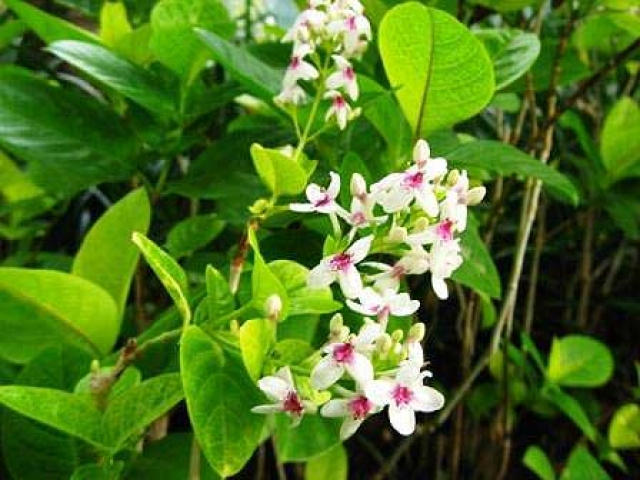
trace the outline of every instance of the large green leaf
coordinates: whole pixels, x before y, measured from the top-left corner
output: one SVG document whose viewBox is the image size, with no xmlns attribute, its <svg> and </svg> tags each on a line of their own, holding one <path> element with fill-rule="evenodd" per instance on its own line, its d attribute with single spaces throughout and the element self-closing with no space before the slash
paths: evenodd
<svg viewBox="0 0 640 480">
<path fill-rule="evenodd" d="M 24 363 L 44 348 L 61 342 L 73 344 L 90 351 L 97 355 L 108 353 L 113 345 L 119 332 L 119 316 L 115 302 L 108 293 L 98 286 L 82 278 L 56 271 L 22 269 L 16 268 L 0 268 L 0 323 L 3 333 L 0 337 L 0 354 L 5 358 L 18 363 Z"/>
<path fill-rule="evenodd" d="M 214 59 L 222 65 L 228 71 L 230 75 L 243 84 L 249 92 L 269 102 L 277 95 L 280 90 L 282 77 L 281 73 L 261 61 L 243 49 L 234 45 L 213 32 L 201 29 L 195 29 L 201 40 L 210 50 Z"/>
<path fill-rule="evenodd" d="M 632 173 L 634 168 L 640 161 L 640 108 L 636 102 L 629 97 L 622 97 L 614 106 L 606 117 L 601 138 L 601 152 L 603 163 L 613 181 L 618 180 Z M 635 169 L 638 176 L 638 169 Z"/>
<path fill-rule="evenodd" d="M 3 459 L 13 478 L 24 480 L 68 480 L 74 470 L 84 461 L 88 461 L 89 457 L 85 455 L 83 443 L 66 434 L 10 410 L 3 411 L 1 428 L 2 438 Z M 72 391 L 78 380 L 88 373 L 91 357 L 88 353 L 74 348 L 57 345 L 44 350 L 27 364 L 15 380 L 15 384 Z"/>
<path fill-rule="evenodd" d="M 218 0 L 162 0 L 155 5 L 151 17 L 152 34 L 150 45 L 153 52 L 159 60 L 177 73 L 189 84 L 211 55 L 196 35 L 193 29 L 199 27 L 215 33 L 227 39 L 233 36 L 235 29 L 235 24 L 230 18 L 225 6 Z"/>
<path fill-rule="evenodd" d="M 463 25 L 447 13 L 412 1 L 395 7 L 386 14 L 380 26 L 379 45 L 386 73 L 393 88 L 398 88 L 396 94 L 407 119 L 415 132 L 421 135 L 451 126 L 480 112 L 489 102 L 494 92 L 494 76 L 491 61 L 481 42 Z"/>
<path fill-rule="evenodd" d="M 582 445 L 578 445 L 573 450 L 570 455 L 566 465 L 560 477 L 560 480 L 610 480 L 610 476 L 606 472 L 596 458 L 593 457 L 586 447 Z"/>
<path fill-rule="evenodd" d="M 291 419 L 284 415 L 277 415 L 276 420 L 276 433 L 277 447 L 280 460 L 284 462 L 301 462 L 322 454 L 341 443 L 339 432 L 341 424 L 340 419 L 331 419 L 315 415 L 306 415 L 298 427 L 291 428 Z"/>
<path fill-rule="evenodd" d="M 514 147 L 500 142 L 487 140 L 480 140 L 466 143 L 447 153 L 446 156 L 452 167 L 457 168 L 475 170 L 485 170 L 494 174 L 502 176 L 514 175 L 537 178 L 543 182 L 547 188 L 567 201 L 573 204 L 577 204 L 579 198 L 577 189 L 569 179 L 556 170 L 531 157 L 525 153 Z"/>
<path fill-rule="evenodd" d="M 139 255 L 138 251 L 131 242 L 131 236 L 134 231 L 146 233 L 149 227 L 151 214 L 148 197 L 144 189 L 137 189 L 124 197 L 105 212 L 89 231 L 85 237 L 73 263 L 72 273 L 91 281 L 102 287 L 111 294 L 117 305 L 121 316 L 124 311 L 131 281 L 138 261 Z"/>
<path fill-rule="evenodd" d="M 252 380 L 256 381 L 261 377 L 264 363 L 271 349 L 275 335 L 273 323 L 267 319 L 252 319 L 243 323 L 238 332 L 240 349 L 244 365 L 248 373 Z"/>
<path fill-rule="evenodd" d="M 4 0 L 5 3 L 19 16 L 21 20 L 39 36 L 44 42 L 49 43 L 60 40 L 74 40 L 97 43 L 100 42 L 99 38 L 90 32 L 82 29 L 58 17 L 49 14 L 32 6 L 25 2 L 17 0 Z"/>
<path fill-rule="evenodd" d="M 348 480 L 348 458 L 346 450 L 344 446 L 340 444 L 320 455 L 309 459 L 306 465 L 305 472 L 305 480 Z"/>
<path fill-rule="evenodd" d="M 14 40 L 16 38 L 23 34 L 28 28 L 24 22 L 20 20 L 12 20 L 6 22 L 0 26 L 0 51 L 1 51 L 8 47 Z"/>
<path fill-rule="evenodd" d="M 292 196 L 301 193 L 306 187 L 311 171 L 306 171 L 301 164 L 278 150 L 265 148 L 258 144 L 253 144 L 251 148 L 251 154 L 255 168 L 264 185 L 267 186 L 274 196 L 287 195 Z"/>
<path fill-rule="evenodd" d="M 549 364 L 547 370 L 548 378 L 555 384 L 572 387 L 597 387 L 605 384 L 610 378 L 613 372 L 614 364 L 611 352 L 605 344 L 595 339 L 581 335 L 570 335 L 553 341 L 549 358 Z"/>
<path fill-rule="evenodd" d="M 474 33 L 483 43 L 488 52 L 493 64 L 495 76 L 496 90 L 502 89 L 526 73 L 534 63 L 540 52 L 540 41 L 535 34 L 513 29 L 488 29 L 474 31 Z"/>
<path fill-rule="evenodd" d="M 207 314 L 209 321 L 212 326 L 219 326 L 226 329 L 229 325 L 221 325 L 217 323 L 218 319 L 234 311 L 235 307 L 235 301 L 227 281 L 219 271 L 210 265 L 206 268 L 206 283 L 207 295 L 206 299 L 207 305 Z"/>
<path fill-rule="evenodd" d="M 84 95 L 54 86 L 26 70 L 12 66 L 0 67 L 0 144 L 13 154 L 29 162 L 29 172 L 36 182 L 51 192 L 72 194 L 95 183 L 127 179 L 136 169 L 130 159 L 136 149 L 133 134 L 115 114 L 102 105 Z"/>
<path fill-rule="evenodd" d="M 609 425 L 608 434 L 609 444 L 616 449 L 635 449 L 640 448 L 640 406 L 637 404 L 628 404 L 620 407 L 615 413 Z"/>
<path fill-rule="evenodd" d="M 191 325 L 187 330 L 181 342 L 181 371 L 189 414 L 194 430 L 205 456 L 213 468 L 223 477 L 227 477 L 240 471 L 259 444 L 265 420 L 264 416 L 252 413 L 250 409 L 254 406 L 265 402 L 250 379 L 240 359 L 227 353 L 214 341 L 196 326 Z"/>
<path fill-rule="evenodd" d="M 555 480 L 556 476 L 550 460 L 546 453 L 538 445 L 530 445 L 525 452 L 522 462 L 542 480 Z"/>
<path fill-rule="evenodd" d="M 170 114 L 175 111 L 176 107 L 174 92 L 164 86 L 163 82 L 158 77 L 101 46 L 75 41 L 59 41 L 52 44 L 49 49 L 52 53 L 119 93 L 153 112 L 164 114 Z"/>
<path fill-rule="evenodd" d="M 217 237 L 221 233 L 225 226 L 225 222 L 217 218 L 217 214 L 203 214 L 189 217 L 177 223 L 172 227 L 167 236 L 166 246 L 169 253 L 173 256 L 177 258 L 189 255 L 195 251 L 205 246 Z"/>
</svg>

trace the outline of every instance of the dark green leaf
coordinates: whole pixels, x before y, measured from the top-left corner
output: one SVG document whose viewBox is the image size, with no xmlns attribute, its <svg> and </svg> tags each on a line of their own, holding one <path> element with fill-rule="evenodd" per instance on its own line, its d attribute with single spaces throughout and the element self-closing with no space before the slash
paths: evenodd
<svg viewBox="0 0 640 480">
<path fill-rule="evenodd" d="M 525 452 L 523 459 L 523 463 L 542 480 L 555 480 L 556 476 L 552 465 L 546 453 L 537 445 L 530 445 Z"/>
<path fill-rule="evenodd" d="M 588 438 L 594 442 L 598 433 L 591 421 L 578 401 L 573 397 L 561 390 L 560 388 L 553 385 L 548 385 L 542 392 L 543 398 L 549 401 L 569 418 L 584 434 Z"/>
<path fill-rule="evenodd" d="M 175 224 L 169 232 L 167 236 L 166 246 L 169 253 L 176 258 L 187 256 L 210 243 L 221 233 L 225 226 L 225 222 L 217 218 L 216 214 L 208 214 L 204 215 L 198 215 L 190 217 Z"/>
<path fill-rule="evenodd" d="M 549 363 L 547 371 L 548 378 L 553 382 L 559 385 L 573 387 L 596 387 L 601 386 L 608 382 L 612 375 L 614 366 L 612 354 L 605 344 L 595 339 L 580 335 L 570 335 L 553 341 L 549 358 Z"/>
<path fill-rule="evenodd" d="M 578 445 L 573 450 L 568 460 L 565 468 L 559 480 L 610 480 L 610 477 L 600 464 L 589 452 L 587 448 L 582 445 Z"/>
</svg>

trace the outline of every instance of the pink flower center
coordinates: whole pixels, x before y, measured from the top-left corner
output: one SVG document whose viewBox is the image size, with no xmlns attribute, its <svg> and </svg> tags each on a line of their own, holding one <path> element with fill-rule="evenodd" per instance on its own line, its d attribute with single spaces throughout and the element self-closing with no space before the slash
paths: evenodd
<svg viewBox="0 0 640 480">
<path fill-rule="evenodd" d="M 397 385 L 392 391 L 391 395 L 397 406 L 403 406 L 409 404 L 413 397 L 413 393 L 407 386 Z"/>
<path fill-rule="evenodd" d="M 401 279 L 406 273 L 406 269 L 401 265 L 397 264 L 395 265 L 394 265 L 391 271 L 391 277 L 397 279 Z"/>
<path fill-rule="evenodd" d="M 346 103 L 344 99 L 341 95 L 337 95 L 334 99 L 333 101 L 334 107 L 338 110 L 344 109 L 346 105 Z"/>
<path fill-rule="evenodd" d="M 422 186 L 424 180 L 424 176 L 422 172 L 419 171 L 415 173 L 406 174 L 403 180 L 403 185 L 407 188 L 412 189 L 416 189 Z"/>
<path fill-rule="evenodd" d="M 355 77 L 355 75 L 354 71 L 352 67 L 346 67 L 343 72 L 345 78 L 349 81 L 353 81 Z"/>
<path fill-rule="evenodd" d="M 353 360 L 354 352 L 354 347 L 351 343 L 343 343 L 335 347 L 332 354 L 333 358 L 339 363 L 349 363 Z"/>
<path fill-rule="evenodd" d="M 321 207 L 329 205 L 332 201 L 333 199 L 326 193 L 324 193 L 323 197 L 313 203 L 314 207 Z"/>
<path fill-rule="evenodd" d="M 291 59 L 289 66 L 290 69 L 293 70 L 297 69 L 300 65 L 301 61 L 299 57 L 297 56 L 292 56 Z"/>
<path fill-rule="evenodd" d="M 451 241 L 453 238 L 453 222 L 449 219 L 439 223 L 436 229 L 436 233 L 439 238 L 444 241 Z"/>
<path fill-rule="evenodd" d="M 364 419 L 370 412 L 373 406 L 373 405 L 366 397 L 362 396 L 358 396 L 349 402 L 348 406 L 351 413 L 353 417 L 353 419 L 357 420 Z"/>
<path fill-rule="evenodd" d="M 353 264 L 352 259 L 350 254 L 346 253 L 340 253 L 335 255 L 330 261 L 330 268 L 334 271 L 340 271 L 344 272 L 350 268 Z"/>
<path fill-rule="evenodd" d="M 350 16 L 346 21 L 346 25 L 348 30 L 352 31 L 356 31 L 357 27 L 356 22 L 356 17 L 354 16 Z"/>
<path fill-rule="evenodd" d="M 298 416 L 302 415 L 304 407 L 297 393 L 293 390 L 288 392 L 284 400 L 283 405 L 283 410 L 292 414 Z"/>
<path fill-rule="evenodd" d="M 351 216 L 351 220 L 352 224 L 358 226 L 366 224 L 367 221 L 366 217 L 363 212 L 356 212 Z"/>
</svg>

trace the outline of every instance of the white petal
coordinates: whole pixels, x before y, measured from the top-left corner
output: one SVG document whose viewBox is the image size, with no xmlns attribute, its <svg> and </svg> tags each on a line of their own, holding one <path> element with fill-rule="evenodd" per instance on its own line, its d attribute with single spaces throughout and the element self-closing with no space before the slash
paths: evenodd
<svg viewBox="0 0 640 480">
<path fill-rule="evenodd" d="M 325 198 L 325 192 L 316 184 L 311 183 L 306 187 L 305 193 L 309 201 L 313 204 L 317 203 Z"/>
<path fill-rule="evenodd" d="M 365 396 L 374 404 L 380 407 L 384 406 L 390 403 L 392 399 L 391 393 L 396 383 L 389 379 L 381 379 L 379 380 L 374 380 L 365 385 Z"/>
<path fill-rule="evenodd" d="M 346 298 L 356 298 L 361 292 L 363 288 L 362 279 L 358 271 L 355 266 L 351 265 L 344 271 L 338 272 L 338 280 L 343 293 Z"/>
<path fill-rule="evenodd" d="M 374 343 L 383 332 L 382 331 L 381 327 L 378 323 L 368 322 L 362 326 L 354 343 L 356 348 L 368 346 Z"/>
<path fill-rule="evenodd" d="M 473 206 L 481 202 L 486 194 L 486 189 L 483 185 L 478 187 L 475 187 L 469 190 L 467 194 L 467 205 Z"/>
<path fill-rule="evenodd" d="M 414 432 L 416 423 L 415 414 L 411 408 L 405 407 L 398 407 L 393 403 L 389 405 L 389 417 L 392 427 L 399 433 L 406 436 L 411 434 Z"/>
<path fill-rule="evenodd" d="M 335 418 L 350 415 L 349 406 L 350 399 L 332 399 L 323 406 L 320 411 L 321 415 L 326 417 Z"/>
<path fill-rule="evenodd" d="M 438 157 L 429 159 L 424 169 L 426 176 L 429 180 L 435 179 L 437 177 L 444 176 L 447 172 L 447 163 L 446 159 Z"/>
<path fill-rule="evenodd" d="M 289 205 L 290 210 L 303 213 L 312 212 L 316 209 L 315 208 L 312 204 L 293 203 Z"/>
<path fill-rule="evenodd" d="M 439 212 L 439 205 L 435 194 L 432 188 L 429 186 L 416 192 L 416 200 L 418 204 L 429 216 L 433 217 L 437 217 Z"/>
<path fill-rule="evenodd" d="M 283 411 L 281 405 L 277 404 L 270 404 L 268 405 L 259 405 L 252 408 L 251 409 L 252 413 L 267 414 L 282 412 Z"/>
<path fill-rule="evenodd" d="M 416 144 L 413 151 L 413 158 L 414 162 L 418 164 L 422 164 L 426 162 L 430 157 L 430 148 L 427 142 L 423 139 L 419 139 Z"/>
<path fill-rule="evenodd" d="M 371 311 L 371 309 L 364 306 L 349 299 L 347 299 L 346 303 L 349 308 L 354 311 L 363 315 L 372 315 L 376 312 L 375 311 Z"/>
<path fill-rule="evenodd" d="M 364 259 L 368 255 L 374 236 L 370 235 L 355 242 L 347 251 L 352 257 L 353 263 L 358 263 Z"/>
<path fill-rule="evenodd" d="M 289 390 L 294 389 L 293 377 L 290 369 L 289 366 L 284 366 L 278 370 L 275 376 L 278 378 L 282 379 L 288 385 L 289 389 Z"/>
<path fill-rule="evenodd" d="M 326 389 L 338 381 L 342 376 L 344 372 L 344 367 L 333 360 L 332 356 L 326 356 L 316 365 L 311 374 L 311 384 L 314 389 L 320 390 L 324 390 Z"/>
<path fill-rule="evenodd" d="M 424 352 L 421 343 L 416 341 L 412 341 L 407 344 L 408 356 L 407 361 L 421 367 L 424 362 Z"/>
<path fill-rule="evenodd" d="M 415 384 L 416 382 L 420 380 L 420 366 L 409 363 L 401 366 L 396 375 L 396 380 L 401 384 L 407 386 Z"/>
<path fill-rule="evenodd" d="M 328 89 L 333 90 L 341 88 L 344 84 L 344 75 L 340 70 L 331 74 L 326 80 L 325 84 Z"/>
<path fill-rule="evenodd" d="M 285 398 L 287 394 L 291 387 L 286 381 L 281 378 L 274 376 L 266 376 L 268 377 L 261 378 L 258 382 L 258 387 L 269 397 L 274 400 L 279 401 Z"/>
<path fill-rule="evenodd" d="M 297 73 L 299 78 L 305 80 L 309 80 L 316 79 L 319 75 L 318 71 L 310 64 L 306 62 L 301 62 L 297 69 Z"/>
<path fill-rule="evenodd" d="M 389 191 L 384 197 L 380 197 L 379 202 L 386 213 L 393 213 L 407 208 L 414 197 L 413 192 L 401 186 Z"/>
<path fill-rule="evenodd" d="M 456 209 L 456 229 L 461 232 L 466 229 L 467 221 L 467 209 L 466 205 L 458 205 Z"/>
<path fill-rule="evenodd" d="M 352 361 L 346 364 L 345 367 L 351 376 L 361 385 L 365 385 L 373 380 L 374 372 L 373 367 L 369 359 L 360 353 L 354 352 Z"/>
<path fill-rule="evenodd" d="M 343 441 L 347 439 L 353 435 L 364 421 L 364 419 L 355 419 L 351 417 L 347 417 L 343 422 L 340 430 L 340 437 Z"/>
<path fill-rule="evenodd" d="M 355 101 L 358 98 L 359 94 L 359 90 L 357 82 L 355 78 L 353 78 L 353 79 L 345 83 L 345 86 L 347 93 L 351 99 Z"/>
<path fill-rule="evenodd" d="M 443 395 L 439 391 L 427 386 L 421 386 L 413 389 L 414 396 L 411 401 L 410 405 L 415 411 L 430 412 L 441 409 L 444 405 L 445 400 Z"/>
<path fill-rule="evenodd" d="M 420 302 L 416 300 L 412 300 L 407 293 L 400 293 L 392 298 L 389 303 L 391 314 L 398 316 L 405 316 L 410 315 L 416 312 L 420 306 Z"/>
<path fill-rule="evenodd" d="M 323 288 L 328 286 L 336 280 L 336 273 L 331 270 L 326 261 L 323 260 L 320 264 L 312 269 L 309 274 L 307 278 L 307 283 L 308 287 L 312 289 L 316 289 Z"/>
<path fill-rule="evenodd" d="M 334 172 L 329 173 L 331 180 L 326 192 L 330 198 L 335 199 L 338 197 L 340 189 L 341 183 L 341 179 L 338 174 Z"/>
<path fill-rule="evenodd" d="M 436 294 L 440 299 L 444 300 L 448 298 L 448 289 L 445 281 L 441 278 L 432 275 L 431 281 L 433 289 Z"/>
</svg>

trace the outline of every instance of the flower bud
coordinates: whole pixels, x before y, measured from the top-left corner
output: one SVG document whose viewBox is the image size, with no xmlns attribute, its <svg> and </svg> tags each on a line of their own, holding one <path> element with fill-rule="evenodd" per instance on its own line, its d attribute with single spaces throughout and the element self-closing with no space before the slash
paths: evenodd
<svg viewBox="0 0 640 480">
<path fill-rule="evenodd" d="M 449 173 L 447 177 L 447 185 L 451 187 L 455 185 L 458 181 L 460 176 L 460 172 L 456 169 L 452 169 Z"/>
<path fill-rule="evenodd" d="M 420 342 L 424 339 L 425 333 L 425 325 L 421 322 L 413 324 L 409 331 L 407 339 L 408 342 Z"/>
<path fill-rule="evenodd" d="M 353 197 L 360 199 L 362 202 L 366 198 L 367 194 L 367 186 L 365 181 L 362 175 L 358 173 L 354 173 L 351 178 L 350 186 L 350 190 Z"/>
<path fill-rule="evenodd" d="M 404 336 L 404 332 L 402 330 L 398 329 L 399 330 L 395 330 L 392 334 L 391 337 L 393 341 L 398 343 L 401 342 Z"/>
<path fill-rule="evenodd" d="M 474 206 L 481 202 L 484 197 L 486 193 L 486 189 L 484 186 L 474 187 L 467 192 L 466 204 L 470 206 Z"/>
<path fill-rule="evenodd" d="M 379 353 L 381 357 L 385 357 L 388 353 L 392 346 L 393 342 L 390 335 L 386 333 L 381 334 L 376 340 L 376 349 L 378 353 Z"/>
<path fill-rule="evenodd" d="M 343 322 L 343 318 L 341 314 L 340 313 L 336 313 L 331 319 L 329 324 L 331 333 L 339 333 L 342 329 L 344 325 Z"/>
<path fill-rule="evenodd" d="M 269 208 L 270 206 L 270 202 L 266 199 L 259 199 L 255 201 L 253 205 L 249 207 L 249 210 L 252 214 L 257 215 L 261 215 L 265 213 Z"/>
<path fill-rule="evenodd" d="M 424 231 L 429 227 L 431 223 L 428 218 L 423 216 L 419 218 L 414 222 L 414 226 L 413 233 L 419 233 Z"/>
<path fill-rule="evenodd" d="M 405 243 L 407 240 L 407 232 L 406 228 L 397 226 L 393 226 L 389 232 L 386 240 L 392 243 Z"/>
<path fill-rule="evenodd" d="M 277 322 L 280 318 L 282 311 L 283 306 L 282 301 L 279 295 L 275 294 L 269 296 L 265 302 L 264 309 L 266 317 L 272 321 Z"/>
</svg>

